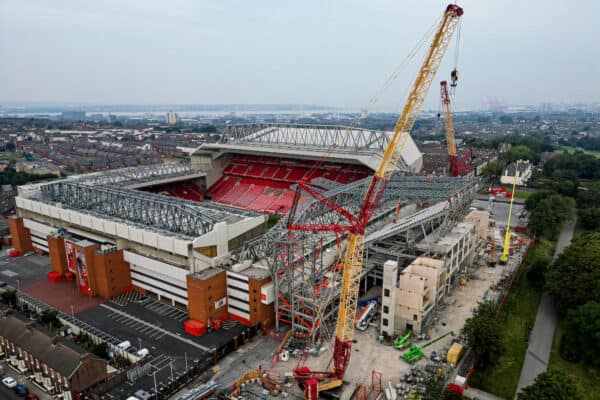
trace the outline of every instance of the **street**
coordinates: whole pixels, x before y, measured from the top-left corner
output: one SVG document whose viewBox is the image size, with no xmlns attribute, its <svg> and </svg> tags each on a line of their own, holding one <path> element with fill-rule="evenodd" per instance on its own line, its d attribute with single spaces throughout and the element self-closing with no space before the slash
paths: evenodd
<svg viewBox="0 0 600 400">
<path fill-rule="evenodd" d="M 4 376 L 1 378 L 7 377 L 11 377 L 17 380 L 18 383 L 26 386 L 30 393 L 34 393 L 38 396 L 40 400 L 51 400 L 51 396 L 42 391 L 34 385 L 25 377 L 23 375 L 17 374 L 17 372 L 8 366 L 6 362 L 0 362 L 4 370 Z M 20 397 L 15 394 L 12 389 L 7 388 L 7 387 L 0 383 L 0 399 L 19 399 L 21 400 L 25 397 Z"/>
</svg>

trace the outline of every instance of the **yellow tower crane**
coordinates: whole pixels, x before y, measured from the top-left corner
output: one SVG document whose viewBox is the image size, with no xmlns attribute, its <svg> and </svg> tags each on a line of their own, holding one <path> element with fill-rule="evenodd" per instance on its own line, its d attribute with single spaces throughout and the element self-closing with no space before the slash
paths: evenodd
<svg viewBox="0 0 600 400">
<path fill-rule="evenodd" d="M 306 365 L 294 369 L 294 377 L 304 383 L 306 398 L 317 399 L 319 391 L 340 386 L 350 361 L 352 342 L 362 268 L 366 226 L 376 209 L 389 181 L 397 166 L 408 138 L 422 107 L 429 89 L 463 13 L 463 9 L 455 4 L 450 4 L 446 8 L 421 67 L 376 171 L 371 180 L 358 215 L 354 214 L 315 191 L 305 182 L 299 182 L 295 198 L 299 197 L 299 190 L 303 190 L 322 202 L 347 220 L 347 224 L 309 224 L 295 225 L 291 222 L 287 224 L 290 231 L 296 230 L 318 232 L 333 232 L 347 235 L 347 246 L 343 266 L 343 273 L 335 339 L 332 370 L 319 372 L 310 370 Z"/>
<path fill-rule="evenodd" d="M 519 161 L 517 159 L 515 166 L 515 174 L 514 176 L 509 211 L 506 230 L 505 234 L 503 250 L 502 254 L 500 258 L 500 262 L 504 264 L 508 261 L 510 244 L 511 232 L 510 228 L 512 212 L 515 195 L 516 181 L 517 183 L 519 170 L 518 169 L 519 165 Z"/>
</svg>

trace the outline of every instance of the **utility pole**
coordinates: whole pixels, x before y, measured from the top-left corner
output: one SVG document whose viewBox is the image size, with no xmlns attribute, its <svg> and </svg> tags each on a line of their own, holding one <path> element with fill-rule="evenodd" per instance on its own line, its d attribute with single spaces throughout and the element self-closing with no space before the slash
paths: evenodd
<svg viewBox="0 0 600 400">
<path fill-rule="evenodd" d="M 155 397 L 156 400 L 158 400 L 157 386 L 156 377 L 156 369 L 153 374 L 154 380 Z"/>
<path fill-rule="evenodd" d="M 185 363 L 185 367 L 186 373 L 187 375 L 188 368 L 187 353 L 188 352 L 184 352 Z"/>
<path fill-rule="evenodd" d="M 72 305 L 70 306 L 72 318 L 72 323 L 75 324 L 74 310 L 74 306 Z"/>
<path fill-rule="evenodd" d="M 171 383 L 173 383 L 174 382 L 173 371 L 172 359 L 169 363 L 171 378 Z"/>
</svg>

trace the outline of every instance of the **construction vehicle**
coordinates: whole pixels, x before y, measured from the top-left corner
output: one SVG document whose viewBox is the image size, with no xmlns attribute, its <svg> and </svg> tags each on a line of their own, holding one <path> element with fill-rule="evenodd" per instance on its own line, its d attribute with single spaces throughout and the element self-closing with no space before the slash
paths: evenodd
<svg viewBox="0 0 600 400">
<path fill-rule="evenodd" d="M 333 233 L 338 237 L 344 236 L 346 240 L 346 252 L 344 257 L 340 296 L 332 361 L 333 368 L 328 368 L 324 371 L 311 371 L 306 365 L 299 365 L 294 371 L 293 376 L 304 385 L 306 397 L 311 400 L 318 398 L 319 391 L 331 389 L 341 386 L 350 361 L 356 311 L 363 264 L 363 255 L 365 240 L 365 231 L 368 223 L 375 212 L 390 179 L 396 168 L 415 122 L 420 112 L 429 89 L 463 13 L 463 9 L 454 3 L 446 7 L 415 81 L 375 173 L 371 179 L 358 215 L 344 208 L 310 186 L 308 178 L 304 178 L 298 183 L 293 203 L 288 216 L 287 227 L 290 233 L 290 237 L 294 237 L 294 231 Z M 294 224 L 294 217 L 301 194 L 306 194 L 319 201 L 346 220 L 346 223 L 302 224 Z"/>
<path fill-rule="evenodd" d="M 411 337 L 411 333 L 410 331 L 404 335 L 399 336 L 394 342 L 393 345 L 396 349 L 403 349 L 409 346 L 410 344 L 411 343 L 407 340 Z"/>
<path fill-rule="evenodd" d="M 515 173 L 513 181 L 512 191 L 508 217 L 505 235 L 502 255 L 500 257 L 500 263 L 505 265 L 508 260 L 510 248 L 511 229 L 510 231 L 511 218 L 515 194 L 516 183 L 518 179 L 519 169 L 518 171 L 519 166 L 519 162 L 517 159 L 515 166 Z"/>
<path fill-rule="evenodd" d="M 378 303 L 374 301 L 364 307 L 359 315 L 355 319 L 355 327 L 360 330 L 363 331 L 367 330 L 369 324 L 375 315 L 377 311 L 377 307 Z"/>
<path fill-rule="evenodd" d="M 472 153 L 472 149 L 468 150 L 463 157 L 458 158 L 457 154 L 452 115 L 450 96 L 448 89 L 447 81 L 444 80 L 440 82 L 441 96 L 441 101 L 444 112 L 445 122 L 445 135 L 448 149 L 449 171 L 451 176 L 456 177 L 469 172 L 473 168 L 467 163 L 470 158 Z"/>
<path fill-rule="evenodd" d="M 419 346 L 413 345 L 411 347 L 402 357 L 405 361 L 409 363 L 413 363 L 418 361 L 422 359 L 425 355 L 424 356 L 423 349 L 424 349 L 431 345 L 448 336 L 454 336 L 454 332 L 450 331 L 424 344 Z"/>
</svg>

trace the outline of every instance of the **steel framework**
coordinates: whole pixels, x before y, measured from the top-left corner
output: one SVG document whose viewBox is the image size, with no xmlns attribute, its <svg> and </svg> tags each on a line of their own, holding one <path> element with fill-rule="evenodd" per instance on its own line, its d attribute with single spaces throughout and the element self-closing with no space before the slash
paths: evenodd
<svg viewBox="0 0 600 400">
<path fill-rule="evenodd" d="M 190 163 L 163 163 L 143 166 L 124 168 L 88 174 L 73 179 L 78 182 L 90 185 L 110 185 L 127 186 L 132 184 L 136 184 L 148 182 L 158 179 L 183 176 L 191 174 L 195 172 Z"/>
<path fill-rule="evenodd" d="M 274 145 L 278 147 L 287 147 L 299 150 L 310 150 L 323 152 L 332 151 L 338 153 L 349 153 L 357 155 L 363 154 L 381 156 L 390 141 L 391 132 L 386 132 L 367 129 L 330 125 L 313 125 L 269 123 L 251 123 L 245 124 L 228 125 L 221 139 L 221 143 L 255 145 L 255 146 Z M 407 167 L 403 160 L 399 160 L 398 169 L 407 170 Z"/>
<path fill-rule="evenodd" d="M 337 302 L 340 292 L 341 274 L 338 268 L 339 256 L 334 250 L 336 243 L 344 244 L 344 237 L 340 235 L 296 231 L 291 238 L 286 221 L 282 220 L 262 237 L 247 243 L 239 256 L 240 260 L 251 259 L 267 263 L 276 287 L 276 321 L 291 325 L 295 334 L 308 336 L 314 339 L 318 337 L 325 338 L 331 336 L 330 325 L 337 312 Z M 366 258 L 375 257 L 380 230 L 389 234 L 381 236 L 381 240 L 403 233 L 406 239 L 398 242 L 400 247 L 387 257 L 395 259 L 403 252 L 410 252 L 415 241 L 425 234 L 438 235 L 462 215 L 476 192 L 477 179 L 471 178 L 429 177 L 398 174 L 393 175 L 381 203 L 367 228 L 366 247 Z M 294 224 L 328 224 L 340 222 L 342 217 L 333 211 L 321 200 L 314 199 L 300 205 L 294 216 Z M 320 195 L 342 206 L 347 210 L 358 210 L 369 182 L 369 177 L 348 185 L 338 186 Z M 387 226 L 388 216 L 393 213 L 399 203 L 405 204 L 411 201 L 424 206 L 436 203 L 433 207 L 426 208 Z M 369 274 L 378 264 L 368 262 L 362 276 Z"/>
</svg>

